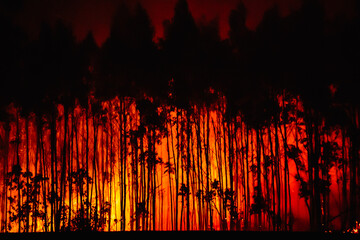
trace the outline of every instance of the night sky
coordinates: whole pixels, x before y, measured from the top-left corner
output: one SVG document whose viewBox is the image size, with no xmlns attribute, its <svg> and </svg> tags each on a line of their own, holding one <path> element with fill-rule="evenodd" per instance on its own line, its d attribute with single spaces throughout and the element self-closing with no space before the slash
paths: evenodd
<svg viewBox="0 0 360 240">
<path fill-rule="evenodd" d="M 116 8 L 122 0 L 59 0 L 55 1 L 47 0 L 7 0 L 0 3 L 0 8 L 3 13 L 12 17 L 15 23 L 23 27 L 31 38 L 36 38 L 41 22 L 53 23 L 56 19 L 61 19 L 72 26 L 74 31 L 75 37 L 79 41 L 85 37 L 89 31 L 92 31 L 98 44 L 101 45 L 109 35 L 110 25 L 112 16 Z M 220 35 L 223 39 L 227 38 L 229 28 L 228 25 L 228 18 L 230 11 L 237 6 L 240 0 L 188 0 L 189 7 L 194 17 L 198 22 L 200 19 L 211 20 L 215 18 L 219 21 L 219 27 Z M 302 0 L 243 0 L 248 12 L 247 23 L 248 28 L 254 30 L 262 18 L 264 12 L 274 6 L 278 7 L 281 16 L 285 16 L 299 9 L 301 5 Z M 163 21 L 172 18 L 176 0 L 138 0 L 148 12 L 155 29 L 154 41 L 163 36 Z M 327 17 L 330 19 L 340 16 L 351 17 L 353 8 L 354 0 L 324 0 Z M 132 0 L 124 0 L 130 5 L 134 4 L 138 1 Z"/>
</svg>

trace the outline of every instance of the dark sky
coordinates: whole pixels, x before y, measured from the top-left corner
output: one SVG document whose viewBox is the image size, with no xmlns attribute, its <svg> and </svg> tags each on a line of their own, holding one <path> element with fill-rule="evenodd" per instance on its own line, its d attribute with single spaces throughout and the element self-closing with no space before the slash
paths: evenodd
<svg viewBox="0 0 360 240">
<path fill-rule="evenodd" d="M 59 18 L 72 25 L 77 40 L 83 39 L 90 30 L 94 33 L 95 38 L 98 44 L 102 44 L 109 34 L 109 30 L 112 16 L 116 8 L 122 0 L 3 0 L 9 2 L 4 8 L 4 3 L 0 3 L 0 7 L 7 12 L 13 15 L 16 23 L 24 27 L 32 37 L 36 37 L 41 21 L 52 22 Z M 220 34 L 222 38 L 226 38 L 229 29 L 228 24 L 228 18 L 230 11 L 236 7 L 240 0 L 188 0 L 189 7 L 195 19 L 205 18 L 207 20 L 218 18 L 220 29 Z M 302 0 L 243 0 L 248 12 L 247 25 L 250 29 L 256 29 L 257 24 L 261 21 L 264 12 L 273 6 L 277 5 L 281 15 L 285 16 L 298 9 L 301 5 Z M 138 0 L 147 10 L 150 17 L 155 28 L 155 39 L 159 38 L 163 36 L 163 29 L 162 24 L 164 20 L 169 19 L 173 16 L 174 6 L 177 0 Z M 350 16 L 353 8 L 353 2 L 356 0 L 323 0 L 328 18 L 340 15 Z M 124 0 L 130 4 L 136 3 L 136 0 Z"/>
</svg>

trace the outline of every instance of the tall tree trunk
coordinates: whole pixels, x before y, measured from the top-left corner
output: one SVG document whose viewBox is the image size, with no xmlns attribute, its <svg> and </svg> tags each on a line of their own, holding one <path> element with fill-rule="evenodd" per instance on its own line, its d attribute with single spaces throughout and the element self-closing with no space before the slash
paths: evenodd
<svg viewBox="0 0 360 240">
<path fill-rule="evenodd" d="M 191 170 L 190 164 L 191 166 L 190 157 L 190 138 L 191 133 L 190 116 L 191 116 L 189 110 L 187 110 L 187 135 L 187 151 L 186 155 L 187 159 L 186 168 L 186 182 L 188 189 L 188 191 L 186 195 L 187 209 L 187 226 L 186 228 L 189 232 L 190 228 L 190 168 Z"/>
<path fill-rule="evenodd" d="M 69 155 L 68 162 L 69 160 L 68 165 L 69 166 L 68 173 L 68 202 L 69 206 L 68 215 L 68 227 L 66 227 L 70 230 L 71 225 L 72 201 L 72 178 L 71 178 L 73 170 L 73 150 L 74 126 L 74 113 L 72 117 L 70 111 L 70 116 L 71 122 L 70 124 L 71 128 L 71 132 L 67 133 L 69 134 L 68 149 L 68 157 Z"/>
<path fill-rule="evenodd" d="M 202 151 L 201 140 L 202 142 L 201 135 L 201 118 L 200 109 L 198 109 L 196 124 L 196 128 L 197 148 L 197 177 L 198 189 L 197 196 L 196 196 L 198 200 L 198 218 L 199 230 L 203 230 L 203 223 L 202 218 L 203 220 L 203 214 L 202 209 L 203 207 L 202 202 L 203 196 L 202 198 L 203 190 L 201 182 L 203 178 L 202 173 Z"/>
<path fill-rule="evenodd" d="M 2 156 L 3 158 L 3 176 L 7 176 L 6 175 L 9 171 L 9 158 L 8 160 L 9 152 L 10 133 L 10 129 L 11 130 L 9 121 L 5 121 L 4 126 L 4 144 L 5 144 Z M 8 214 L 7 216 L 8 210 L 8 204 L 7 206 L 8 200 L 8 193 L 7 184 L 3 184 L 3 193 L 2 191 L 3 197 L 4 205 L 2 209 L 3 219 L 2 224 L 2 228 L 0 229 L 5 229 L 5 233 L 9 232 L 8 231 Z"/>
<path fill-rule="evenodd" d="M 260 134 L 261 134 L 259 129 L 257 129 L 256 132 L 256 144 L 257 150 L 256 154 L 257 166 L 257 180 L 256 191 L 257 203 L 255 200 L 255 204 L 259 204 L 258 207 L 259 208 L 258 211 L 257 218 L 258 216 L 257 223 L 260 230 L 262 227 L 262 210 L 263 212 L 262 205 L 262 198 L 263 200 L 262 193 L 261 173 L 261 153 Z"/>
<path fill-rule="evenodd" d="M 166 137 L 167 147 L 168 165 L 168 170 L 167 168 L 168 173 L 169 191 L 170 210 L 171 229 L 174 230 L 173 207 L 173 203 L 172 194 L 173 196 L 172 189 L 171 179 L 172 167 L 171 160 L 170 147 L 169 138 L 169 134 L 167 134 Z M 170 128 L 170 131 L 172 131 L 172 123 L 171 125 L 170 113 L 167 118 L 167 122 L 168 121 L 170 122 L 165 125 L 169 126 L 168 125 L 169 123 Z"/>
<path fill-rule="evenodd" d="M 351 228 L 354 228 L 357 220 L 358 214 L 357 216 L 358 210 L 358 193 L 357 187 L 358 189 L 357 182 L 358 175 L 359 153 L 359 128 L 358 124 L 359 119 L 358 118 L 357 109 L 353 108 L 350 112 L 352 123 L 351 129 L 349 133 L 350 137 L 350 151 L 349 149 L 350 154 L 349 158 L 350 180 L 350 187 L 349 191 L 350 195 L 349 222 Z"/>
<path fill-rule="evenodd" d="M 309 181 L 310 203 L 311 212 L 310 217 L 310 226 L 312 231 L 319 231 L 321 226 L 320 222 L 321 220 L 321 209 L 319 182 L 319 169 L 320 145 L 319 133 L 318 132 L 319 130 L 316 117 L 312 110 L 306 110 L 306 124 L 308 144 L 307 143 L 308 157 L 308 167 Z"/>
<path fill-rule="evenodd" d="M 97 146 L 98 136 L 98 126 L 96 113 L 93 113 L 93 137 L 94 141 L 93 146 L 93 161 L 92 165 L 93 169 L 93 183 L 91 189 L 91 193 L 93 192 L 92 189 L 94 186 L 95 190 L 95 205 L 94 216 L 91 216 L 92 214 L 90 213 L 90 219 L 94 218 L 94 229 L 97 230 L 98 228 L 98 181 L 96 161 Z M 91 213 L 91 209 L 90 207 L 90 211 Z M 89 198 L 92 199 L 92 197 Z"/>
<path fill-rule="evenodd" d="M 321 215 L 322 217 L 321 208 L 321 201 L 320 190 L 319 161 L 321 156 L 321 152 L 320 131 L 320 127 L 317 119 L 316 118 L 315 123 L 315 133 L 314 138 L 315 142 L 314 161 L 314 191 L 315 211 L 315 230 L 317 231 L 321 230 L 322 225 L 321 222 Z"/>
<path fill-rule="evenodd" d="M 57 180 L 56 175 L 57 169 L 56 165 L 57 161 L 57 149 L 56 145 L 57 140 L 56 133 L 56 114 L 54 110 L 53 113 L 51 117 L 50 128 L 50 134 L 51 154 L 51 198 L 50 196 L 51 202 L 51 210 L 50 208 L 51 214 L 51 232 L 55 231 L 54 230 L 54 224 L 56 220 L 56 216 L 58 203 L 57 194 Z"/>
<path fill-rule="evenodd" d="M 211 179 L 210 152 L 210 112 L 209 107 L 206 107 L 207 114 L 206 115 L 206 136 L 205 155 L 206 166 L 207 182 L 206 180 L 207 185 L 206 186 L 207 190 L 207 194 L 210 194 L 210 183 Z M 208 206 L 209 216 L 210 226 L 210 230 L 213 230 L 213 222 L 212 205 L 211 196 L 208 196 Z"/>
<path fill-rule="evenodd" d="M 90 118 L 89 109 L 89 103 L 86 107 L 85 117 L 86 125 L 86 136 L 85 149 L 86 169 L 85 174 L 86 172 L 86 202 L 85 206 L 86 212 L 86 220 L 85 218 L 86 223 L 86 227 L 90 227 L 90 216 L 91 212 L 90 201 L 90 197 L 89 199 L 90 193 L 89 194 L 90 188 L 90 182 L 88 177 L 89 175 L 89 133 L 90 129 L 89 124 L 89 116 Z"/>
<path fill-rule="evenodd" d="M 250 218 L 249 220 L 250 201 L 250 193 L 249 166 L 249 147 L 250 143 L 249 136 L 249 130 L 248 126 L 245 126 L 246 136 L 246 155 L 244 163 L 246 164 L 245 168 L 246 176 L 246 189 L 245 208 L 245 217 L 244 228 L 247 230 L 249 228 Z"/>
<path fill-rule="evenodd" d="M 19 152 L 20 144 L 20 109 L 17 109 L 16 112 L 16 156 L 17 166 L 19 169 L 19 171 L 21 171 L 20 159 L 20 150 Z M 20 178 L 20 173 L 17 174 L 19 174 L 16 179 L 17 179 L 17 183 L 18 197 L 18 215 L 20 216 L 22 210 L 21 209 L 21 197 Z M 18 221 L 18 231 L 20 234 L 21 230 L 21 220 L 19 216 Z"/>
<path fill-rule="evenodd" d="M 228 125 L 228 135 L 229 153 L 229 157 L 228 161 L 229 167 L 229 173 L 230 191 L 231 195 L 230 204 L 230 230 L 234 230 L 235 224 L 236 219 L 237 221 L 237 216 L 236 211 L 234 197 L 236 196 L 234 190 L 234 185 L 233 168 L 234 156 L 234 152 L 233 139 L 236 134 L 236 130 L 233 134 L 232 131 L 232 125 L 235 125 L 235 123 L 229 120 Z M 226 149 L 223 150 L 226 151 Z"/>
<path fill-rule="evenodd" d="M 123 219 L 122 224 L 122 229 L 124 232 L 126 225 L 126 190 L 127 192 L 126 180 L 127 172 L 126 174 L 127 162 L 127 124 L 126 105 L 126 98 L 124 98 L 123 101 L 123 127 L 124 131 L 123 138 L 123 152 L 124 150 L 123 159 L 123 180 L 122 178 L 123 186 L 123 195 L 122 202 L 123 200 L 122 206 L 123 204 L 122 211 L 123 211 L 122 214 Z"/>
<path fill-rule="evenodd" d="M 27 185 L 29 185 L 30 175 L 29 176 L 30 171 L 29 166 L 29 121 L 28 117 L 25 117 L 25 121 L 26 139 L 26 181 Z M 27 211 L 26 214 L 26 232 L 29 232 L 30 216 L 30 211 Z M 26 192 L 27 197 L 27 201 L 30 205 L 30 189 L 31 188 L 27 187 L 27 194 Z"/>
<path fill-rule="evenodd" d="M 342 175 L 343 173 L 342 180 L 342 192 L 341 190 L 342 196 L 342 209 L 343 215 L 341 222 L 341 230 L 345 230 L 347 226 L 348 217 L 349 213 L 348 199 L 347 182 L 347 163 L 348 161 L 346 147 L 346 137 L 347 133 L 345 127 L 343 127 L 342 130 L 342 157 L 343 161 L 342 168 Z"/>
<path fill-rule="evenodd" d="M 275 171 L 276 187 L 277 191 L 276 196 L 277 194 L 277 210 L 275 214 L 279 220 L 277 225 L 276 226 L 278 232 L 281 228 L 281 188 L 280 169 L 280 162 L 281 164 L 280 157 L 280 152 L 279 148 L 280 148 L 278 132 L 278 120 L 276 117 L 274 121 L 275 142 L 275 158 L 274 156 Z"/>
</svg>

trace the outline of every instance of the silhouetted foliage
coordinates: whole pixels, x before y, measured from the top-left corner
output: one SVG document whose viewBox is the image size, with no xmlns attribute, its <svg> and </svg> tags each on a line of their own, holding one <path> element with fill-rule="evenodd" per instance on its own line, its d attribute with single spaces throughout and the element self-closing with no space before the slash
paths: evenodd
<svg viewBox="0 0 360 240">
<path fill-rule="evenodd" d="M 70 26 L 59 20 L 52 24 L 43 23 L 38 37 L 32 40 L 5 14 L 0 18 L 0 84 L 0 168 L 4 183 L 0 198 L 0 214 L 2 230 L 11 232 L 16 226 L 18 231 L 90 231 L 119 230 L 159 230 L 166 224 L 159 220 L 166 211 L 168 229 L 174 230 L 213 229 L 219 226 L 220 230 L 258 229 L 293 230 L 295 220 L 293 197 L 297 195 L 308 211 L 309 229 L 316 231 L 332 229 L 338 219 L 342 230 L 353 228 L 360 214 L 359 166 L 360 132 L 359 98 L 360 20 L 359 5 L 354 19 L 327 19 L 323 4 L 318 0 L 304 0 L 299 9 L 284 17 L 280 16 L 277 5 L 266 11 L 255 31 L 246 28 L 247 10 L 243 2 L 230 12 L 228 40 L 219 38 L 219 20 L 194 20 L 186 0 L 177 0 L 172 18 L 164 22 L 164 37 L 155 43 L 151 18 L 139 3 L 131 7 L 123 2 L 118 6 L 110 27 L 110 37 L 99 47 L 90 31 L 82 42 L 77 42 Z M 20 5 L 2 4 L 8 11 L 15 11 Z M 336 210 L 332 199 L 335 186 L 338 190 Z M 165 176 L 168 186 L 163 189 Z"/>
</svg>

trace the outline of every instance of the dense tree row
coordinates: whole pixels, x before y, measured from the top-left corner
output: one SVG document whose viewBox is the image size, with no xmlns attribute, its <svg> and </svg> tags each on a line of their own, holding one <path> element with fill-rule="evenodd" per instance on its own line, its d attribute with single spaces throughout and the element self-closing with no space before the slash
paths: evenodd
<svg viewBox="0 0 360 240">
<path fill-rule="evenodd" d="M 138 4 L 133 8 L 121 3 L 114 16 L 109 37 L 101 47 L 97 46 L 91 33 L 80 43 L 76 42 L 70 26 L 59 21 L 52 25 L 43 24 L 37 40 L 28 40 L 26 34 L 6 16 L 0 18 L 0 31 L 4 33 L 0 39 L 1 56 L 0 73 L 0 169 L 1 173 L 0 216 L 1 231 L 130 230 L 213 230 L 243 230 L 254 229 L 280 230 L 309 229 L 314 230 L 353 229 L 360 217 L 359 104 L 358 90 L 360 49 L 360 17 L 358 12 L 351 18 L 326 19 L 323 6 L 317 1 L 304 0 L 300 9 L 286 17 L 280 17 L 276 7 L 267 11 L 255 32 L 248 30 L 245 25 L 247 11 L 243 4 L 231 11 L 229 18 L 229 39 L 220 40 L 217 21 L 195 22 L 185 0 L 176 2 L 173 19 L 164 22 L 164 38 L 154 43 L 154 30 L 146 11 Z"/>
</svg>

